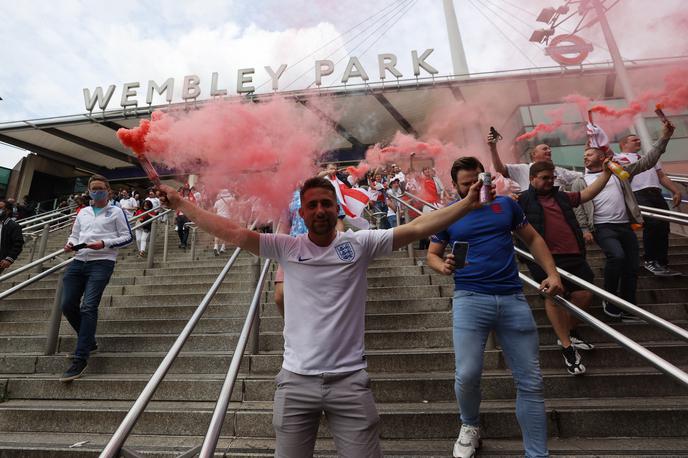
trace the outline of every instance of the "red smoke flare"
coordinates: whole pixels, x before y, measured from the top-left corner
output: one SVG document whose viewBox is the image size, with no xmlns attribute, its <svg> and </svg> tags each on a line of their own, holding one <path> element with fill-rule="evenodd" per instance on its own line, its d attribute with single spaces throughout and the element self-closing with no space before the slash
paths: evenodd
<svg viewBox="0 0 688 458">
<path fill-rule="evenodd" d="M 552 132 L 558 129 L 563 123 L 561 119 L 558 119 L 549 124 L 545 124 L 541 123 L 536 125 L 534 129 L 521 135 L 515 139 L 516 142 L 531 139 L 538 135 L 541 132 L 546 132 L 544 133 Z"/>
<path fill-rule="evenodd" d="M 346 171 L 353 177 L 357 180 L 362 179 L 369 170 L 369 165 L 365 162 L 360 162 L 358 167 L 350 166 L 346 168 Z"/>
</svg>

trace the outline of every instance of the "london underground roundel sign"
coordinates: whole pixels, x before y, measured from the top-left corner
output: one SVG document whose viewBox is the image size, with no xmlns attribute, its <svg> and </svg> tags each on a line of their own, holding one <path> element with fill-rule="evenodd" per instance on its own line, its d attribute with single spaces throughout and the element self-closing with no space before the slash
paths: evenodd
<svg viewBox="0 0 688 458">
<path fill-rule="evenodd" d="M 561 65 L 577 65 L 582 63 L 593 49 L 592 45 L 580 37 L 575 35 L 565 34 L 554 37 L 547 48 L 545 48 L 545 53 Z"/>
</svg>

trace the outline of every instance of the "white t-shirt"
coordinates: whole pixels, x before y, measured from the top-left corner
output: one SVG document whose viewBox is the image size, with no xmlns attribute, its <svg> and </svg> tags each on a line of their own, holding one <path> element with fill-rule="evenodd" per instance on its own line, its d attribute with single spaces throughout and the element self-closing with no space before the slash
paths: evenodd
<svg viewBox="0 0 688 458">
<path fill-rule="evenodd" d="M 632 177 L 631 182 L 631 187 L 634 192 L 646 188 L 657 188 L 661 189 L 661 185 L 658 176 L 657 171 L 662 169 L 661 164 L 658 162 L 654 167 L 647 170 Z M 622 153 L 614 155 L 614 160 L 617 161 L 620 165 L 625 166 L 636 162 L 642 157 L 636 153 L 626 153 L 622 152 Z"/>
<path fill-rule="evenodd" d="M 134 211 L 138 208 L 138 204 L 137 200 L 133 197 L 128 197 L 130 198 L 120 200 L 120 206 L 125 212 L 128 218 L 134 217 L 133 216 Z"/>
<path fill-rule="evenodd" d="M 226 218 L 230 218 L 230 212 L 229 207 L 234 198 L 230 193 L 219 193 L 216 201 L 214 204 L 214 209 L 217 214 Z"/>
<path fill-rule="evenodd" d="M 152 208 L 156 208 L 160 206 L 160 199 L 156 197 L 146 197 L 145 201 L 150 201 L 152 206 Z"/>
<path fill-rule="evenodd" d="M 594 207 L 593 224 L 614 223 L 629 223 L 623 191 L 617 177 L 612 176 L 603 189 L 592 201 Z M 602 172 L 593 173 L 589 172 L 584 175 L 585 182 L 589 185 L 597 179 Z"/>
<path fill-rule="evenodd" d="M 314 375 L 329 372 L 349 372 L 367 367 L 364 344 L 365 308 L 367 297 L 367 267 L 375 257 L 391 254 L 393 243 L 393 229 L 337 232 L 335 240 L 328 247 L 321 247 L 310 241 L 307 234 L 294 237 L 282 234 L 260 234 L 260 255 L 277 260 L 283 269 L 285 277 L 284 288 L 285 317 L 284 332 L 284 354 L 283 369 L 303 375 Z"/>
<path fill-rule="evenodd" d="M 520 189 L 516 192 L 524 191 L 528 189 L 530 185 L 530 168 L 532 163 L 525 164 L 521 163 L 515 164 L 505 164 L 510 179 L 516 183 Z M 555 173 L 557 178 L 555 180 L 554 185 L 563 188 L 573 183 L 574 180 L 582 176 L 582 172 L 573 171 L 559 166 L 555 166 Z"/>
<path fill-rule="evenodd" d="M 390 188 L 386 192 L 388 196 L 393 196 L 399 198 L 403 195 L 403 193 L 400 187 L 395 193 L 394 189 Z M 387 217 L 388 216 L 396 216 L 396 212 L 394 211 L 390 205 L 388 205 Z M 401 205 L 395 200 L 390 198 L 389 200 L 393 201 L 393 203 L 397 208 Z"/>
</svg>

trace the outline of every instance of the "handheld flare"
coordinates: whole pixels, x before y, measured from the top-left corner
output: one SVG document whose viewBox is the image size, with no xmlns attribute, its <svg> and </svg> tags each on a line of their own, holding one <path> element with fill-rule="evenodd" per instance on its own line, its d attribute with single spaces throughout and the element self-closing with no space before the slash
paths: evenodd
<svg viewBox="0 0 688 458">
<path fill-rule="evenodd" d="M 659 103 L 655 105 L 655 112 L 656 114 L 664 124 L 670 122 L 663 111 L 663 105 Z"/>
</svg>

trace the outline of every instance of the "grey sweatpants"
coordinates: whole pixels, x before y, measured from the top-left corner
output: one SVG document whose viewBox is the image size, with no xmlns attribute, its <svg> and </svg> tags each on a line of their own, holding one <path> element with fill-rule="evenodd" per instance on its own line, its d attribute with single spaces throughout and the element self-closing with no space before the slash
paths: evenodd
<svg viewBox="0 0 688 458">
<path fill-rule="evenodd" d="M 379 418 L 370 387 L 370 380 L 365 370 L 343 373 L 327 373 L 310 376 L 301 375 L 282 369 L 276 378 L 277 387 L 274 398 L 273 423 L 277 439 L 275 456 L 279 458 L 297 458 L 312 457 L 321 416 L 324 411 L 329 429 L 333 436 L 339 457 L 374 458 L 382 456 L 379 440 Z"/>
</svg>

